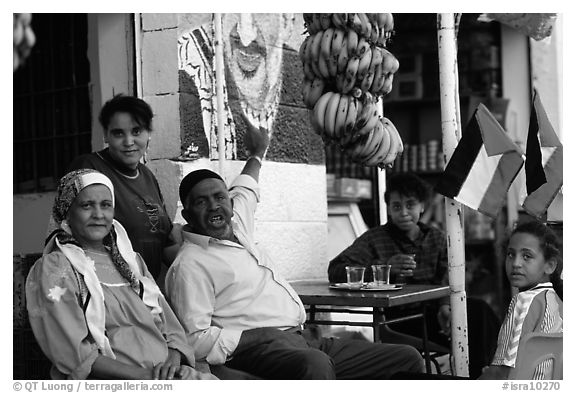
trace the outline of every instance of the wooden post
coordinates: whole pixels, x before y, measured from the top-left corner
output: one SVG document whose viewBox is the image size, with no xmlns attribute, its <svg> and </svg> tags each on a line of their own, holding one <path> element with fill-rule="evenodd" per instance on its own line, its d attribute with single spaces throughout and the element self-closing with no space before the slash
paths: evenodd
<svg viewBox="0 0 576 393">
<path fill-rule="evenodd" d="M 467 320 L 465 281 L 464 223 L 464 217 L 461 204 L 449 198 L 445 198 L 449 285 L 451 290 L 450 298 L 451 312 L 451 335 L 452 351 L 455 362 L 455 371 L 457 376 L 469 376 L 469 370 Z M 460 108 L 458 85 L 457 50 L 457 44 L 455 14 L 437 14 L 439 62 L 441 112 L 442 134 L 442 143 L 444 159 L 444 166 L 448 162 L 456 147 L 461 137 Z"/>
<path fill-rule="evenodd" d="M 220 13 L 214 13 L 215 37 L 215 52 L 214 56 L 216 73 L 215 78 L 216 85 L 217 113 L 217 126 L 218 146 L 219 168 L 219 173 L 226 181 L 225 172 L 226 149 L 225 144 L 225 130 L 224 132 L 226 111 L 224 104 L 224 84 L 225 80 L 224 71 L 224 58 L 223 45 L 222 22 L 222 18 Z"/>
</svg>

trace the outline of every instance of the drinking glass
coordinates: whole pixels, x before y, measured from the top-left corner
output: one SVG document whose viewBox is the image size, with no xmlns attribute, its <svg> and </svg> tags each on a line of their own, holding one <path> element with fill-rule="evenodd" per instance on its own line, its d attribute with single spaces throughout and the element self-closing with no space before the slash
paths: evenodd
<svg viewBox="0 0 576 393">
<path fill-rule="evenodd" d="M 350 286 L 355 287 L 361 287 L 364 283 L 364 279 L 365 267 L 355 266 L 346 266 L 347 282 Z"/>
<path fill-rule="evenodd" d="M 377 264 L 370 266 L 372 267 L 374 286 L 381 286 L 390 284 L 390 275 L 391 265 L 387 264 Z"/>
</svg>

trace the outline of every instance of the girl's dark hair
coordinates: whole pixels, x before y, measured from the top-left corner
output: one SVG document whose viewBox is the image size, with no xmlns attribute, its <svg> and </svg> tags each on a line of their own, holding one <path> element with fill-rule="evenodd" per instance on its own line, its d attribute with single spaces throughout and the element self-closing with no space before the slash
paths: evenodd
<svg viewBox="0 0 576 393">
<path fill-rule="evenodd" d="M 385 203 L 389 203 L 391 193 L 396 192 L 405 197 L 416 197 L 421 203 L 427 203 L 431 195 L 431 187 L 423 180 L 417 176 L 411 173 L 401 173 L 392 175 L 388 180 L 388 181 L 384 195 Z"/>
<path fill-rule="evenodd" d="M 557 266 L 554 272 L 550 276 L 550 280 L 553 285 L 556 292 L 562 297 L 563 282 L 562 284 L 561 274 L 563 269 L 562 246 L 562 242 L 551 228 L 544 224 L 538 221 L 528 221 L 517 226 L 512 232 L 509 238 L 510 238 L 517 233 L 523 233 L 530 234 L 539 239 L 540 246 L 546 260 L 553 259 L 557 260 Z"/>
<path fill-rule="evenodd" d="M 140 126 L 149 131 L 152 130 L 151 125 L 153 114 L 150 105 L 140 98 L 118 94 L 104 104 L 99 115 L 99 122 L 106 131 L 111 119 L 114 114 L 120 112 L 129 113 Z"/>
</svg>

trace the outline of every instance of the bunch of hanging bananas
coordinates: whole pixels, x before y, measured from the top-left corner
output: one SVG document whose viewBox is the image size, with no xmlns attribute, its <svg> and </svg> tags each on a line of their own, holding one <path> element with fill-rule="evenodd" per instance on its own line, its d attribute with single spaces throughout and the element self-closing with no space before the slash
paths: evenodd
<svg viewBox="0 0 576 393">
<path fill-rule="evenodd" d="M 338 143 L 353 161 L 369 166 L 391 166 L 397 155 L 403 151 L 403 145 L 397 130 L 387 118 L 380 118 L 377 106 L 380 97 L 391 92 L 394 73 L 399 69 L 399 63 L 395 56 L 386 49 L 386 45 L 393 31 L 393 14 L 363 14 L 304 14 L 305 26 L 309 34 L 302 43 L 299 53 L 303 65 L 304 75 L 302 86 L 302 96 L 304 104 L 310 111 L 312 125 L 315 131 L 323 137 L 325 143 Z"/>
<path fill-rule="evenodd" d="M 321 95 L 313 109 L 309 113 L 313 128 L 327 143 L 334 142 L 340 145 L 345 153 L 355 162 L 367 166 L 376 166 L 383 167 L 392 165 L 398 154 L 403 152 L 403 143 L 397 129 L 389 119 L 378 116 L 377 99 L 370 93 L 365 93 L 360 99 L 354 96 L 332 91 L 328 91 Z"/>
</svg>

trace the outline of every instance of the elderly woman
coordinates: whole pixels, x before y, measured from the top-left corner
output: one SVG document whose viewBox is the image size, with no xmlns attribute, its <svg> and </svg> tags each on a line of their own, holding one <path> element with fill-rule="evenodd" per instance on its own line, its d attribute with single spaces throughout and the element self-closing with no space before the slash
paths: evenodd
<svg viewBox="0 0 576 393">
<path fill-rule="evenodd" d="M 67 174 L 60 181 L 53 209 L 53 217 L 59 228 L 48 237 L 42 258 L 35 263 L 27 277 L 26 296 L 30 322 L 35 336 L 41 348 L 52 363 L 51 378 L 87 379 L 217 379 L 212 375 L 196 371 L 193 348 L 187 344 L 184 331 L 160 291 L 139 254 L 133 251 L 125 229 L 114 218 L 114 188 L 109 178 L 96 170 L 82 169 Z"/>
</svg>

